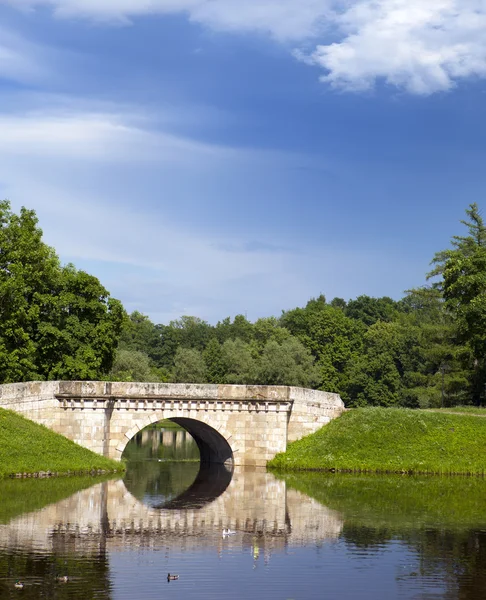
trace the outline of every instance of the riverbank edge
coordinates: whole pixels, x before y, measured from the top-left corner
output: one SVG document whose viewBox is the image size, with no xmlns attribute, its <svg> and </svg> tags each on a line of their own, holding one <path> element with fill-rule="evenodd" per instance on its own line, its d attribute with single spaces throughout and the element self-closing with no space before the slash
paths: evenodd
<svg viewBox="0 0 486 600">
<path fill-rule="evenodd" d="M 486 477 L 486 472 L 438 471 L 426 470 L 394 470 L 372 469 L 356 469 L 313 467 L 307 467 L 289 468 L 277 467 L 270 464 L 272 461 L 267 462 L 267 470 L 274 473 L 290 473 L 308 472 L 332 474 L 367 475 L 389 475 L 412 476 L 430 476 L 465 477 Z"/>
<path fill-rule="evenodd" d="M 484 477 L 486 473 L 486 461 L 482 456 L 486 441 L 486 422 L 480 415 L 462 414 L 413 409 L 368 407 L 350 410 L 316 432 L 289 445 L 286 452 L 277 454 L 266 466 L 269 471 L 288 473 L 303 471 L 329 473 L 357 474 Z"/>
<path fill-rule="evenodd" d="M 118 469 L 109 470 L 103 469 L 93 469 L 66 471 L 49 471 L 51 470 L 43 471 L 43 470 L 32 472 L 15 472 L 8 474 L 0 474 L 0 480 L 5 479 L 21 479 L 30 478 L 47 479 L 59 477 L 84 476 L 90 476 L 94 477 L 104 475 L 116 474 L 125 472 L 126 469 L 125 464 Z"/>
</svg>

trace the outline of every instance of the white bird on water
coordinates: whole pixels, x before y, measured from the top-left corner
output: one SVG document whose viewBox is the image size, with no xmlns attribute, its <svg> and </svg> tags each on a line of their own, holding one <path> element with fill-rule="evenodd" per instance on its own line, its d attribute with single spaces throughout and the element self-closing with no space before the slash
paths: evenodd
<svg viewBox="0 0 486 600">
<path fill-rule="evenodd" d="M 222 536 L 225 537 L 227 536 L 236 534 L 236 531 L 234 531 L 228 528 L 224 528 L 222 532 Z"/>
</svg>

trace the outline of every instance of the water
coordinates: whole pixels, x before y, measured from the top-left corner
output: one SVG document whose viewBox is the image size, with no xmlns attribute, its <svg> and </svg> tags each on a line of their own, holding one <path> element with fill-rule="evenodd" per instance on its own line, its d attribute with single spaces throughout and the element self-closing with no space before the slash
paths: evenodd
<svg viewBox="0 0 486 600">
<path fill-rule="evenodd" d="M 45 480 L 10 480 L 0 482 L 0 598 L 95 599 L 255 599 L 428 599 L 482 600 L 486 594 L 486 480 L 469 478 L 430 478 L 350 476 L 307 473 L 277 477 L 262 470 L 216 468 L 199 472 L 196 446 L 182 432 L 142 432 L 126 451 L 130 461 L 124 479 L 72 478 Z M 180 575 L 177 581 L 167 581 L 168 572 Z M 23 581 L 23 589 L 14 588 L 15 580 Z M 222 535 L 227 527 L 236 533 Z"/>
</svg>

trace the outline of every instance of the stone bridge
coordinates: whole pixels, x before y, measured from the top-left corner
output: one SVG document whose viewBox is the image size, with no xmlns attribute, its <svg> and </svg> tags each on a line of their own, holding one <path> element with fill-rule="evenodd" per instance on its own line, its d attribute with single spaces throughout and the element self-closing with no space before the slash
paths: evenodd
<svg viewBox="0 0 486 600">
<path fill-rule="evenodd" d="M 287 444 L 317 430 L 344 411 L 344 405 L 339 395 L 315 390 L 282 386 L 97 382 L 50 381 L 0 385 L 0 408 L 12 410 L 63 435 L 86 448 L 119 461 L 128 442 L 139 431 L 152 424 L 165 419 L 170 419 L 187 430 L 197 442 L 202 463 L 223 463 L 230 460 L 236 465 L 263 466 L 279 452 L 285 451 Z"/>
</svg>

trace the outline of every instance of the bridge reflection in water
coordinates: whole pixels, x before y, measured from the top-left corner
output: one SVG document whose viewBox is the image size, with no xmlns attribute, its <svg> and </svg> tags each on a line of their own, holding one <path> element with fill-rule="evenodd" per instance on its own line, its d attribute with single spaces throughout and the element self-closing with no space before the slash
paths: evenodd
<svg viewBox="0 0 486 600">
<path fill-rule="evenodd" d="M 295 490 L 287 489 L 285 482 L 277 479 L 270 473 L 238 467 L 231 471 L 221 468 L 218 472 L 200 471 L 193 484 L 186 492 L 171 500 L 164 506 L 146 506 L 130 492 L 122 479 L 101 482 L 68 498 L 35 512 L 25 514 L 0 527 L 0 546 L 27 551 L 63 553 L 67 554 L 80 552 L 86 555 L 95 555 L 133 545 L 154 548 L 169 546 L 189 550 L 228 547 L 259 547 L 266 552 L 296 545 L 320 544 L 337 538 L 342 528 L 342 520 L 338 514 Z M 235 531 L 239 534 L 223 539 L 222 531 L 225 527 Z"/>
</svg>

